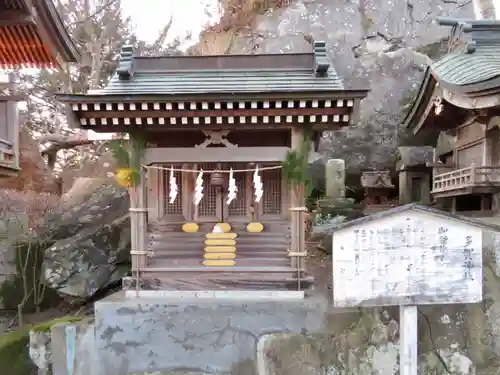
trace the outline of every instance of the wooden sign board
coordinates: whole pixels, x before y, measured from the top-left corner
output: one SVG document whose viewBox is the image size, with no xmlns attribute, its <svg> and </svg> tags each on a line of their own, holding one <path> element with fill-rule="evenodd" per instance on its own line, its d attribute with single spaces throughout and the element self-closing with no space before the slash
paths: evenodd
<svg viewBox="0 0 500 375">
<path fill-rule="evenodd" d="M 482 301 L 482 230 L 478 227 L 461 220 L 432 213 L 408 209 L 403 211 L 364 220 L 362 219 L 335 232 L 333 236 L 333 295 L 334 305 L 340 307 L 433 304 L 462 303 L 473 303 Z"/>
</svg>

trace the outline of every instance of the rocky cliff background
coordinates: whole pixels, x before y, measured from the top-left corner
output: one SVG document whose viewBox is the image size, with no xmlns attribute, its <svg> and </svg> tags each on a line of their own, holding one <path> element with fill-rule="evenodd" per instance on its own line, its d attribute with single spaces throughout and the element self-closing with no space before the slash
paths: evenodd
<svg viewBox="0 0 500 375">
<path fill-rule="evenodd" d="M 460 18 L 475 18 L 473 0 L 317 0 L 267 1 L 268 9 L 262 9 L 255 17 L 237 18 L 236 0 L 225 0 L 226 9 L 219 24 L 203 33 L 199 45 L 204 53 L 278 53 L 311 51 L 311 40 L 326 40 L 329 49 L 331 60 L 339 75 L 344 78 L 346 88 L 371 88 L 371 92 L 361 105 L 361 118 L 357 124 L 345 130 L 326 135 L 322 145 L 323 154 L 346 160 L 350 171 L 357 171 L 362 168 L 393 167 L 393 152 L 399 143 L 409 143 L 400 125 L 406 107 L 412 100 L 418 88 L 427 64 L 446 52 L 446 40 L 450 29 L 436 25 L 436 16 L 446 16 Z"/>
</svg>

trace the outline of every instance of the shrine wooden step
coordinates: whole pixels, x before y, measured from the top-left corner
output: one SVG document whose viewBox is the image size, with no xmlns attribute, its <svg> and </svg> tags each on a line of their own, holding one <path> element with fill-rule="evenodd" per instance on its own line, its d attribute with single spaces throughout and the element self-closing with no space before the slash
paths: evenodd
<svg viewBox="0 0 500 375">
<path fill-rule="evenodd" d="M 171 248 L 179 245 L 194 246 L 201 246 L 203 247 L 207 245 L 212 246 L 222 245 L 239 247 L 244 246 L 278 247 L 289 247 L 290 240 L 285 238 L 279 239 L 265 239 L 257 240 L 249 238 L 244 238 L 232 240 L 211 240 L 213 239 L 206 240 L 202 237 L 197 239 L 188 239 L 184 240 L 182 239 L 148 240 L 148 244 L 152 247 L 159 248 Z M 235 241 L 234 246 L 232 243 L 227 241 Z"/>
<path fill-rule="evenodd" d="M 290 265 L 290 259 L 285 257 L 281 258 L 274 258 L 264 257 L 266 258 L 249 257 L 245 258 L 237 255 L 235 259 L 231 259 L 235 262 L 233 266 L 244 267 L 286 267 Z M 187 258 L 151 258 L 148 262 L 149 267 L 157 268 L 158 267 L 187 267 L 203 265 L 204 257 L 202 253 L 200 256 Z"/>
<path fill-rule="evenodd" d="M 152 255 L 152 259 L 165 259 L 178 258 L 197 257 L 201 258 L 206 252 L 201 248 L 197 249 L 189 249 L 167 250 L 161 250 L 155 251 Z M 237 258 L 241 257 L 248 258 L 260 258 L 264 257 L 271 258 L 287 258 L 288 254 L 287 250 L 256 251 L 245 249 L 239 249 L 238 247 L 235 253 Z"/>
<path fill-rule="evenodd" d="M 224 245 L 218 245 L 214 243 L 207 245 L 203 242 L 183 242 L 170 241 L 166 242 L 148 242 L 148 249 L 155 251 L 191 250 L 203 249 L 208 246 L 210 248 Z M 236 247 L 236 252 L 243 251 L 253 251 L 257 252 L 264 251 L 285 251 L 290 247 L 288 242 L 274 243 L 264 243 L 242 242 L 236 241 L 236 245 L 230 245 Z"/>
<path fill-rule="evenodd" d="M 205 246 L 202 244 L 184 244 L 166 243 L 164 244 L 149 244 L 148 249 L 154 253 L 152 254 L 177 254 L 183 252 L 186 254 L 196 254 L 203 253 Z M 282 254 L 286 255 L 289 247 L 287 244 L 276 245 L 242 244 L 240 245 L 236 244 L 236 254 L 259 254 L 263 256 L 266 254 Z M 213 246 L 208 247 L 212 248 Z"/>
<path fill-rule="evenodd" d="M 172 222 L 158 221 L 159 222 L 148 223 L 148 230 L 154 231 L 165 232 L 178 232 L 183 233 L 181 228 L 187 221 Z M 284 220 L 282 221 L 259 221 L 264 225 L 264 229 L 263 233 L 281 232 L 289 230 L 289 223 Z M 240 222 L 234 222 L 228 221 L 232 228 L 231 232 L 237 232 L 246 231 L 246 227 L 250 221 Z M 209 223 L 198 223 L 199 227 L 199 233 L 207 233 L 212 231 L 214 226 L 218 222 L 213 222 Z"/>
<path fill-rule="evenodd" d="M 282 273 L 297 274 L 297 272 L 305 273 L 304 269 L 297 270 L 297 269 L 291 267 L 267 266 L 237 266 L 229 268 L 223 268 L 223 273 L 263 273 L 277 274 Z M 198 266 L 192 265 L 194 266 L 182 266 L 178 267 L 172 266 L 157 266 L 140 269 L 140 271 L 146 274 L 151 273 L 167 273 L 171 272 L 194 273 L 208 273 L 221 272 L 221 268 L 215 267 Z"/>
<path fill-rule="evenodd" d="M 193 272 L 189 273 L 169 272 L 151 272 L 143 275 L 146 285 L 149 283 L 156 290 L 188 290 L 192 291 L 201 290 L 300 290 L 308 290 L 314 285 L 314 278 L 306 274 L 302 274 L 300 280 L 296 277 L 296 272 L 288 272 L 280 273 L 272 272 L 268 273 L 250 272 L 230 272 L 225 268 L 221 271 L 219 267 L 215 272 Z M 204 267 L 205 270 L 209 267 Z"/>
<path fill-rule="evenodd" d="M 195 241 L 200 239 L 204 239 L 207 233 L 202 233 L 198 232 L 194 233 L 174 232 L 156 232 L 148 231 L 148 238 L 151 240 L 160 241 L 171 240 L 175 239 L 176 240 Z M 239 232 L 231 232 L 236 234 L 236 239 L 239 240 L 243 239 L 247 240 L 263 241 L 268 240 L 272 241 L 277 240 L 284 239 L 289 237 L 288 233 L 264 232 L 259 233 Z"/>
</svg>

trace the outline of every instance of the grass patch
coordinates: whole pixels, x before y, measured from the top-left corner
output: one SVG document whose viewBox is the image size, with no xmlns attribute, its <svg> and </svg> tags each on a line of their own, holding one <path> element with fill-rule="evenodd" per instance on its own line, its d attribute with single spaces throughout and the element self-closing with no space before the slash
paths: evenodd
<svg viewBox="0 0 500 375">
<path fill-rule="evenodd" d="M 27 325 L 19 329 L 0 337 L 0 368 L 8 369 L 9 375 L 29 375 L 35 373 L 36 367 L 29 357 L 29 334 L 31 330 L 38 332 L 48 332 L 53 325 L 60 323 L 73 323 L 82 320 L 82 317 L 68 316 L 61 317 L 35 325 Z"/>
<path fill-rule="evenodd" d="M 30 326 L 26 326 L 21 329 L 11 332 L 6 335 L 0 337 L 0 368 L 8 369 L 9 375 L 27 375 L 33 373 L 36 367 L 29 357 L 29 338 Z"/>
<path fill-rule="evenodd" d="M 64 316 L 62 317 L 56 318 L 52 320 L 45 322 L 32 326 L 32 330 L 35 332 L 46 332 L 50 331 L 51 327 L 57 324 L 62 323 L 75 323 L 79 322 L 83 319 L 82 317 L 74 316 Z"/>
</svg>

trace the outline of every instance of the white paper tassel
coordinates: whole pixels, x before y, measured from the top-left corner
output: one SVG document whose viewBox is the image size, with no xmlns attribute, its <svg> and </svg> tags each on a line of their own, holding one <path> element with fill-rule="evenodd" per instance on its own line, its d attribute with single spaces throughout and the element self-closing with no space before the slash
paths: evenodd
<svg viewBox="0 0 500 375">
<path fill-rule="evenodd" d="M 254 172 L 253 177 L 255 200 L 256 203 L 259 203 L 263 195 L 263 185 L 259 171 L 258 167 L 257 167 Z"/>
<path fill-rule="evenodd" d="M 195 189 L 194 198 L 194 204 L 197 205 L 199 204 L 204 195 L 203 192 L 203 170 L 201 170 L 198 174 L 197 178 L 196 179 Z"/>
<path fill-rule="evenodd" d="M 178 186 L 176 182 L 176 177 L 175 177 L 173 168 L 172 166 L 170 170 L 169 183 L 169 203 L 172 204 L 174 203 L 176 198 L 178 194 Z"/>
<path fill-rule="evenodd" d="M 234 178 L 233 171 L 231 167 L 229 178 L 228 195 L 227 202 L 228 206 L 236 197 L 238 189 L 237 188 L 236 181 Z"/>
</svg>

